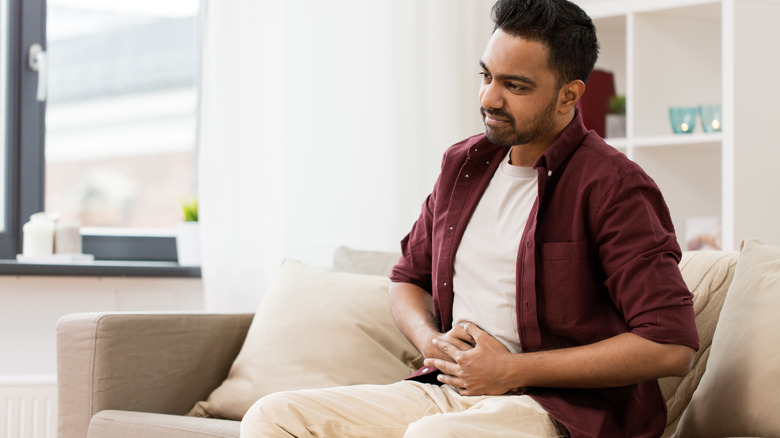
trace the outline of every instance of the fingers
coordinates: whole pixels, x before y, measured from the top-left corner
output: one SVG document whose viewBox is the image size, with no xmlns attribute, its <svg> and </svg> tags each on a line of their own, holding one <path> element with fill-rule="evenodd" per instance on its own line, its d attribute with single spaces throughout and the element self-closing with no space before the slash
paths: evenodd
<svg viewBox="0 0 780 438">
<path fill-rule="evenodd" d="M 436 345 L 433 345 L 433 347 L 424 357 L 428 359 L 433 358 L 451 362 L 454 360 L 446 354 L 441 351 Z"/>
<path fill-rule="evenodd" d="M 434 345 L 438 347 L 441 352 L 450 358 L 457 363 L 458 358 L 463 351 L 452 343 L 439 339 L 433 339 Z"/>
<path fill-rule="evenodd" d="M 466 387 L 465 381 L 456 374 L 460 372 L 460 367 L 455 363 L 437 359 L 425 359 L 425 365 L 434 367 L 441 371 L 441 374 L 437 375 L 437 380 L 442 383 L 453 387 L 462 395 L 477 395 L 471 393 Z"/>
<path fill-rule="evenodd" d="M 452 386 L 460 395 L 464 396 L 481 395 L 485 395 L 478 390 L 473 389 L 468 387 L 468 385 L 465 380 L 457 375 L 448 373 L 441 369 L 439 370 L 443 372 L 437 376 L 437 380 L 442 383 L 448 385 Z M 445 362 L 445 368 L 449 363 Z"/>
<path fill-rule="evenodd" d="M 461 353 L 474 349 L 477 343 L 476 338 L 478 337 L 485 340 L 493 340 L 493 338 L 473 323 L 465 323 L 465 324 L 454 327 L 448 332 L 437 338 L 432 339 L 432 344 L 444 355 L 452 360 L 457 361 Z M 428 357 L 442 357 L 438 354 L 429 352 Z"/>
<path fill-rule="evenodd" d="M 448 374 L 440 374 L 437 376 L 437 380 L 445 384 L 452 386 L 457 389 L 459 393 L 466 390 L 465 385 L 462 379 L 456 376 Z"/>
<path fill-rule="evenodd" d="M 457 326 L 448 331 L 442 339 L 447 341 L 451 343 L 460 349 L 465 350 L 473 348 L 474 344 L 474 340 L 466 331 L 462 326 Z"/>
<path fill-rule="evenodd" d="M 475 346 L 478 345 L 491 350 L 510 351 L 501 342 L 480 328 L 476 324 L 470 323 L 464 324 L 464 329 L 468 335 L 472 337 L 475 341 Z"/>
<path fill-rule="evenodd" d="M 472 344 L 474 343 L 474 338 L 467 332 L 466 326 L 470 324 L 468 323 L 456 326 L 451 329 L 448 333 L 453 337 L 461 340 L 467 343 Z"/>
<path fill-rule="evenodd" d="M 490 336 L 486 332 L 479 328 L 476 324 L 470 323 L 466 323 L 462 326 L 464 330 L 468 336 L 478 343 L 481 337 L 482 339 L 484 335 Z"/>
<path fill-rule="evenodd" d="M 462 340 L 450 337 L 450 338 L 446 340 L 442 339 L 436 339 L 437 342 L 441 341 L 442 342 L 446 342 L 459 350 L 463 351 L 471 349 L 475 346 Z"/>
<path fill-rule="evenodd" d="M 427 359 L 424 361 L 424 365 L 433 367 L 439 370 L 444 374 L 455 375 L 459 372 L 459 367 L 456 363 L 440 359 Z"/>
</svg>

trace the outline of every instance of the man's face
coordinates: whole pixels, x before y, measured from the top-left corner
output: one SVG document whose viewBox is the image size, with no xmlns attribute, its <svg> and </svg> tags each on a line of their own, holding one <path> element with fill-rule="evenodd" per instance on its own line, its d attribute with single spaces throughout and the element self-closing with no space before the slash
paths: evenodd
<svg viewBox="0 0 780 438">
<path fill-rule="evenodd" d="M 487 137 L 493 143 L 507 147 L 532 143 L 547 140 L 554 132 L 554 118 L 558 104 L 558 90 L 556 76 L 548 65 L 548 50 L 542 43 L 512 36 L 498 29 L 493 35 L 488 44 L 481 61 L 483 79 L 480 91 L 481 111 L 486 128 Z"/>
</svg>

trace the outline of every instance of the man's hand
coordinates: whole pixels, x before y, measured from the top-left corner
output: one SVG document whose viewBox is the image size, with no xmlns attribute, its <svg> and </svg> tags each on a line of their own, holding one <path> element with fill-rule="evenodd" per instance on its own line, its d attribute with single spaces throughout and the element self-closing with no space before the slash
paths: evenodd
<svg viewBox="0 0 780 438">
<path fill-rule="evenodd" d="M 465 351 L 473 349 L 476 341 L 467 331 L 464 326 L 456 326 L 446 333 L 442 333 L 431 339 L 431 342 L 424 346 L 422 352 L 425 359 L 435 358 L 450 362 L 454 359 L 441 349 L 440 345 L 444 344 L 451 345 L 458 350 Z M 429 366 L 434 366 L 429 364 L 425 364 Z"/>
<path fill-rule="evenodd" d="M 389 294 L 392 313 L 400 329 L 424 356 L 426 365 L 435 367 L 444 373 L 440 380 L 457 388 L 462 395 L 504 394 L 523 387 L 574 388 L 599 388 L 624 386 L 668 376 L 684 376 L 690 368 L 695 352 L 692 348 L 680 345 L 657 343 L 631 333 L 624 333 L 592 344 L 560 349 L 512 354 L 497 340 L 471 323 L 455 328 L 444 334 L 440 332 L 435 320 L 431 295 L 420 287 L 407 283 L 392 283 Z"/>
<path fill-rule="evenodd" d="M 506 384 L 503 378 L 504 371 L 509 364 L 511 354 L 502 343 L 472 323 L 467 323 L 462 326 L 457 327 L 441 337 L 433 339 L 432 343 L 438 348 L 439 354 L 426 356 L 425 365 L 434 367 L 443 372 L 438 378 L 441 382 L 455 387 L 461 395 L 467 396 L 482 395 L 500 395 L 517 389 Z M 455 338 L 454 343 L 449 338 Z"/>
</svg>

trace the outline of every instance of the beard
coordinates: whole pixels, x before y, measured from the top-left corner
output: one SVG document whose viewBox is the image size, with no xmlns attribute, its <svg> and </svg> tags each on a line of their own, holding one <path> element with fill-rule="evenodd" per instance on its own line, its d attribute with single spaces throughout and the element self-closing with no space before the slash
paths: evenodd
<svg viewBox="0 0 780 438">
<path fill-rule="evenodd" d="M 553 128 L 554 122 L 554 116 L 558 97 L 556 92 L 553 98 L 547 106 L 534 114 L 530 121 L 526 123 L 522 130 L 518 129 L 515 118 L 509 113 L 502 109 L 498 109 L 488 110 L 483 107 L 479 108 L 484 122 L 487 114 L 509 121 L 509 126 L 504 129 L 498 129 L 492 128 L 486 125 L 486 136 L 493 143 L 500 146 L 509 147 L 516 145 L 521 145 L 533 142 L 549 134 Z"/>
</svg>

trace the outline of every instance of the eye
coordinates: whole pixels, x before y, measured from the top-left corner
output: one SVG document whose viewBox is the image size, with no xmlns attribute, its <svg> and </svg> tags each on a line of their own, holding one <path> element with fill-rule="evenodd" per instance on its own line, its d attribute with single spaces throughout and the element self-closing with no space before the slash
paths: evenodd
<svg viewBox="0 0 780 438">
<path fill-rule="evenodd" d="M 486 82 L 490 82 L 491 78 L 490 74 L 488 72 L 482 71 L 478 73 L 480 74 L 479 75 L 483 77 L 483 81 Z"/>
<path fill-rule="evenodd" d="M 506 87 L 511 91 L 516 92 L 520 92 L 524 91 L 528 89 L 526 86 L 512 82 L 507 82 Z"/>
</svg>

